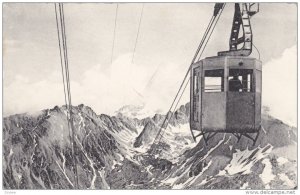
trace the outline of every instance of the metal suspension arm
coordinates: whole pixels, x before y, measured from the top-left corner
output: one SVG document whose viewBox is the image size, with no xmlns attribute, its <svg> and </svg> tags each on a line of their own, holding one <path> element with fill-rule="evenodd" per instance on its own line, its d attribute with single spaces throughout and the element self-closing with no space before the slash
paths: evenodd
<svg viewBox="0 0 300 195">
<path fill-rule="evenodd" d="M 259 12 L 259 4 L 257 3 L 235 3 L 235 10 L 234 14 L 233 21 L 229 43 L 229 51 L 226 51 L 218 52 L 219 57 L 220 56 L 248 56 L 251 54 L 252 50 L 252 31 L 250 21 L 250 17 Z M 239 33 L 241 29 L 243 31 L 243 35 L 239 38 Z M 237 48 L 241 45 L 243 45 L 239 48 Z"/>
</svg>

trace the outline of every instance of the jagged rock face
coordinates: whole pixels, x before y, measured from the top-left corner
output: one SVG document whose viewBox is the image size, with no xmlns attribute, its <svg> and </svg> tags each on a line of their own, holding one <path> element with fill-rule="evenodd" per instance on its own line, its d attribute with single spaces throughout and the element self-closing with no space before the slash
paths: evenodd
<svg viewBox="0 0 300 195">
<path fill-rule="evenodd" d="M 139 147 L 142 145 L 148 145 L 152 143 L 153 143 L 154 139 L 161 127 L 166 117 L 166 115 L 155 114 L 152 118 L 148 118 L 146 122 L 143 130 L 139 136 L 137 138 L 134 144 L 134 147 Z M 189 103 L 185 105 L 180 106 L 180 108 L 173 113 L 169 113 L 170 116 L 172 116 L 169 121 L 170 126 L 177 126 L 181 124 L 187 124 L 189 121 Z"/>
<path fill-rule="evenodd" d="M 37 116 L 33 116 L 26 114 L 11 116 L 4 119 L 3 138 L 3 147 L 5 159 L 3 165 L 4 187 L 16 189 L 21 188 L 38 189 L 42 188 L 53 189 L 66 189 L 74 187 L 74 162 L 72 158 L 72 150 L 69 137 L 69 132 L 65 108 L 60 108 L 56 107 L 51 110 L 45 110 Z M 99 177 L 102 170 L 110 171 L 113 162 L 118 163 L 123 157 L 120 151 L 121 147 L 109 131 L 120 131 L 126 127 L 129 130 L 136 132 L 136 130 L 129 121 L 121 120 L 109 116 L 103 117 L 99 117 L 88 107 L 81 105 L 72 109 L 75 128 L 75 154 L 79 178 L 79 186 L 82 188 L 105 188 L 105 182 Z"/>
<path fill-rule="evenodd" d="M 297 186 L 296 163 L 297 136 L 296 129 L 288 126 L 267 114 L 262 114 L 263 128 L 254 147 L 251 140 L 243 138 L 238 142 L 232 134 L 218 134 L 209 141 L 207 147 L 202 139 L 194 143 L 189 131 L 189 103 L 180 107 L 173 115 L 155 154 L 151 154 L 147 151 L 166 116 L 158 114 L 143 119 L 131 118 L 119 112 L 114 116 L 109 116 L 104 114 L 98 115 L 88 106 L 81 105 L 72 108 L 73 117 L 75 128 L 75 155 L 80 189 L 176 189 L 238 189 L 242 188 L 259 189 L 291 189 Z M 20 114 L 7 117 L 3 119 L 3 188 L 8 189 L 70 189 L 74 187 L 74 162 L 65 107 L 57 107 L 34 114 Z"/>
<path fill-rule="evenodd" d="M 134 144 L 134 147 L 139 147 L 146 143 L 150 144 L 154 139 L 160 128 L 157 123 L 154 122 L 153 119 L 150 119 L 148 123 L 146 123 L 142 132 L 137 138 Z"/>
</svg>

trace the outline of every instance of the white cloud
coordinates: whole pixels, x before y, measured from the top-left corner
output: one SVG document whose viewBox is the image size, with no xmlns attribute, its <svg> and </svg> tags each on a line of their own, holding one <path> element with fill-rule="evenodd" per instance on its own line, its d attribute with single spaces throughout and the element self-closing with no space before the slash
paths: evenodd
<svg viewBox="0 0 300 195">
<path fill-rule="evenodd" d="M 72 81 L 72 74 L 71 79 L 72 105 L 77 105 L 83 103 L 93 108 L 98 114 L 102 113 L 113 114 L 116 110 L 125 105 L 145 105 L 148 110 L 155 111 L 166 111 L 174 97 L 182 79 L 185 73 L 184 69 L 188 67 L 184 65 L 180 66 L 168 62 L 157 65 L 151 59 L 140 64 L 131 63 L 132 54 L 128 54 L 120 56 L 115 60 L 107 73 L 104 73 L 101 65 L 97 65 L 83 73 L 83 78 L 80 83 Z M 54 73 L 49 79 L 34 83 L 30 83 L 28 78 L 21 76 L 17 76 L 14 81 L 8 86 L 4 88 L 4 115 L 26 112 L 33 112 L 47 108 L 51 108 L 55 106 L 64 104 L 62 82 L 60 73 Z M 187 89 L 184 100 L 180 103 L 187 103 L 189 94 Z"/>
<path fill-rule="evenodd" d="M 270 60 L 270 61 L 263 65 L 262 92 L 262 99 L 263 105 L 270 107 L 270 114 L 275 117 L 280 119 L 286 123 L 295 126 L 297 125 L 297 46 L 292 47 L 287 49 L 278 58 Z"/>
<path fill-rule="evenodd" d="M 46 108 L 50 108 L 58 104 L 62 105 L 64 100 L 62 84 L 61 83 L 61 78 L 59 78 L 59 74 L 51 75 L 51 80 L 44 80 L 34 83 L 30 83 L 28 78 L 20 75 L 16 76 L 14 81 L 8 86 L 3 88 L 3 104 L 4 116 L 12 114 L 27 112 L 33 112 L 41 110 Z"/>
<path fill-rule="evenodd" d="M 104 113 L 113 114 L 118 109 L 125 105 L 145 105 L 146 109 L 153 111 L 166 111 L 175 95 L 177 89 L 184 74 L 179 66 L 168 62 L 157 65 L 152 61 L 143 62 L 143 64 L 139 64 L 131 63 L 132 54 L 129 53 L 118 57 L 113 63 L 109 71 L 109 74 L 104 74 L 100 65 L 94 67 L 84 73 L 84 78 L 81 84 L 76 85 L 72 84 L 72 91 L 74 102 L 79 103 L 83 102 L 97 111 L 97 113 Z"/>
</svg>

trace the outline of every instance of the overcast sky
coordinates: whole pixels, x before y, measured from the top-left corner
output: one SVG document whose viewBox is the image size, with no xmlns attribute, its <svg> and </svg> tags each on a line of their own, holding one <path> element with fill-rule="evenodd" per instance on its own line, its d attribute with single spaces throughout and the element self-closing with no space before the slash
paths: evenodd
<svg viewBox="0 0 300 195">
<path fill-rule="evenodd" d="M 213 11 L 213 3 L 145 3 L 135 56 L 133 64 L 131 59 L 138 28 L 142 5 L 141 3 L 119 3 L 113 64 L 110 62 L 113 37 L 116 4 L 92 3 L 68 3 L 64 6 L 71 81 L 72 100 L 74 105 L 83 103 L 92 107 L 98 114 L 103 113 L 111 114 L 123 105 L 132 104 L 147 104 L 149 109 L 165 111 L 169 107 L 172 100 L 199 43 Z M 3 71 L 4 115 L 26 112 L 31 112 L 64 104 L 63 92 L 55 18 L 54 3 L 4 3 L 3 10 Z M 254 43 L 259 50 L 262 62 L 269 67 L 268 71 L 263 72 L 263 77 L 269 81 L 277 81 L 277 85 L 281 85 L 290 96 L 289 104 L 285 106 L 285 101 L 280 101 L 282 92 L 273 89 L 271 84 L 264 92 L 264 105 L 276 105 L 277 109 L 286 109 L 286 113 L 290 113 L 290 118 L 296 119 L 296 107 L 297 51 L 296 47 L 297 37 L 297 4 L 275 3 L 261 3 L 259 13 L 253 17 L 251 21 L 254 37 Z M 216 55 L 218 51 L 227 50 L 234 9 L 232 4 L 228 3 L 220 19 L 203 56 L 207 57 Z M 286 70 L 282 72 L 287 80 L 284 87 L 278 76 L 280 69 Z M 278 65 L 278 71 L 273 71 L 272 63 L 278 63 L 281 59 L 282 64 Z M 271 102 L 274 95 L 280 98 L 278 102 Z M 182 103 L 189 101 L 187 92 Z M 254 48 L 252 56 L 257 57 L 257 52 Z"/>
</svg>

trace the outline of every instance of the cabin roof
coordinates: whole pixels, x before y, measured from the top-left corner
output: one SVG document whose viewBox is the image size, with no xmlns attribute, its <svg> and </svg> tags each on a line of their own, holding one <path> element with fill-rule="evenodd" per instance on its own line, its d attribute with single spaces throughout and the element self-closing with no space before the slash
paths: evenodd
<svg viewBox="0 0 300 195">
<path fill-rule="evenodd" d="M 197 62 L 193 64 L 194 68 L 196 66 L 200 66 L 202 65 L 204 69 L 223 69 L 227 68 L 246 69 L 255 69 L 261 71 L 262 68 L 261 61 L 257 59 L 252 57 L 242 56 L 211 56 L 213 57 L 208 57 Z"/>
</svg>

